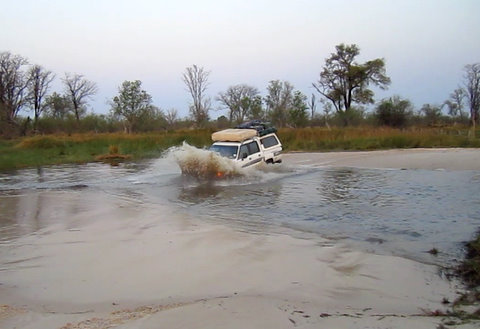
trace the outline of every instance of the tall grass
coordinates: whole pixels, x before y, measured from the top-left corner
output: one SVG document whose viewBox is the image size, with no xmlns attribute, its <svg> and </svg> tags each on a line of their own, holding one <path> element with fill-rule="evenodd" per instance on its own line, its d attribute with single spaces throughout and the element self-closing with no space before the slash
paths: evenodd
<svg viewBox="0 0 480 329">
<path fill-rule="evenodd" d="M 131 159 L 149 158 L 158 156 L 169 147 L 179 145 L 184 141 L 195 146 L 202 147 L 209 144 L 211 131 L 205 130 L 185 130 L 172 132 L 130 135 L 117 133 L 113 134 L 94 134 L 54 135 L 28 137 L 18 140 L 0 141 L 0 170 L 64 163 L 84 163 L 93 161 L 98 156 L 111 153 L 112 146 L 116 147 L 119 153 L 129 155 Z"/>
<path fill-rule="evenodd" d="M 184 141 L 194 146 L 203 147 L 211 144 L 211 129 L 203 130 L 186 130 L 168 131 L 159 133 L 137 134 L 128 135 L 119 133 L 106 134 L 95 134 L 51 135 L 28 137 L 16 140 L 0 140 L 0 170 L 65 163 L 81 163 L 90 162 L 102 155 L 111 153 L 112 146 L 121 154 L 128 155 L 130 159 L 134 159 L 157 157 L 164 151 L 170 147 L 180 145 Z M 412 128 L 404 130 L 389 128 L 365 128 L 320 128 L 280 129 L 278 134 L 285 151 L 320 151 L 343 150 L 366 150 L 400 148 L 433 147 L 480 147 L 480 131 L 476 133 L 477 138 L 471 138 L 469 128 Z"/>
<path fill-rule="evenodd" d="M 356 127 L 354 128 L 335 128 L 331 129 L 325 128 L 281 129 L 278 133 L 281 140 L 286 151 L 320 151 L 343 150 L 367 150 L 401 148 L 422 148 L 445 147 L 480 147 L 480 138 L 470 138 L 468 129 L 440 128 L 413 128 L 404 130 L 391 128 L 362 128 Z"/>
</svg>

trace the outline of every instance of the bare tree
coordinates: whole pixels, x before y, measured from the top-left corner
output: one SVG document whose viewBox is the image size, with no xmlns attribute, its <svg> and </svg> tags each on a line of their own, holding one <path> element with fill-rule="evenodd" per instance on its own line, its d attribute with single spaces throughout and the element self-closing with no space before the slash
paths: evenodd
<svg viewBox="0 0 480 329">
<path fill-rule="evenodd" d="M 28 93 L 27 102 L 30 108 L 34 110 L 34 130 L 36 130 L 37 122 L 40 115 L 43 111 L 46 106 L 45 97 L 47 93 L 51 83 L 55 77 L 55 76 L 51 71 L 47 71 L 39 65 L 34 65 L 29 69 L 28 74 Z"/>
<path fill-rule="evenodd" d="M 470 112 L 472 124 L 474 129 L 479 120 L 480 102 L 480 63 L 476 63 L 474 64 L 466 65 L 464 70 L 465 70 L 464 82 L 465 90 L 466 95 L 468 104 L 470 108 Z"/>
<path fill-rule="evenodd" d="M 0 119 L 6 121 L 11 124 L 15 122 L 15 119 L 19 111 L 25 103 L 26 91 L 28 83 L 28 79 L 27 78 L 22 70 L 22 67 L 28 64 L 28 60 L 19 55 L 13 55 L 9 52 L 0 52 Z"/>
<path fill-rule="evenodd" d="M 198 126 L 203 126 L 208 120 L 208 113 L 211 107 L 211 103 L 209 98 L 205 94 L 206 90 L 208 86 L 208 79 L 210 72 L 204 70 L 203 67 L 198 67 L 194 64 L 193 66 L 187 67 L 185 71 L 182 76 L 182 80 L 183 80 L 192 98 L 193 102 L 190 107 L 190 112 L 193 118 Z"/>
<path fill-rule="evenodd" d="M 242 123 L 246 118 L 250 117 L 256 104 L 257 96 L 259 95 L 259 91 L 255 87 L 249 86 L 245 84 L 241 84 L 229 87 L 226 92 L 221 92 L 217 98 L 229 111 L 229 122 Z"/>
<path fill-rule="evenodd" d="M 178 111 L 174 108 L 170 108 L 172 109 L 167 110 L 165 117 L 165 118 L 167 122 L 168 126 L 173 128 L 178 120 Z"/>
<path fill-rule="evenodd" d="M 62 80 L 65 86 L 65 91 L 72 105 L 76 119 L 79 121 L 81 115 L 84 110 L 83 106 L 86 105 L 87 99 L 90 98 L 97 93 L 98 89 L 95 83 L 91 81 L 84 79 L 83 75 L 75 74 L 71 75 L 66 73 L 64 78 Z"/>
</svg>

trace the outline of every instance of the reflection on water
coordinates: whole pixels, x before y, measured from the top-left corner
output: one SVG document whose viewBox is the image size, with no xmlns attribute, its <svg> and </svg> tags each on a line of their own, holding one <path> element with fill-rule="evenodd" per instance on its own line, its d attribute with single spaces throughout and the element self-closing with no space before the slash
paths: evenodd
<svg viewBox="0 0 480 329">
<path fill-rule="evenodd" d="M 97 208 L 109 204 L 111 208 L 134 209 L 132 216 L 142 221 L 142 209 L 151 205 L 160 205 L 198 219 L 227 225 L 250 232 L 264 232 L 292 230 L 301 236 L 306 232 L 336 239 L 342 239 L 361 248 L 382 253 L 391 253 L 427 261 L 436 261 L 426 251 L 434 247 L 441 251 L 438 261 L 444 258 L 459 258 L 462 253 L 462 242 L 471 238 L 480 223 L 480 173 L 473 171 L 384 170 L 341 168 L 289 168 L 285 166 L 274 166 L 250 173 L 249 177 L 235 180 L 200 183 L 182 176 L 174 161 L 163 158 L 155 161 L 136 163 L 114 167 L 102 164 L 48 167 L 41 169 L 29 169 L 0 175 L 0 243 L 5 243 L 18 237 L 35 233 L 56 225 L 68 229 L 80 226 L 85 219 L 102 220 L 95 213 Z"/>
</svg>

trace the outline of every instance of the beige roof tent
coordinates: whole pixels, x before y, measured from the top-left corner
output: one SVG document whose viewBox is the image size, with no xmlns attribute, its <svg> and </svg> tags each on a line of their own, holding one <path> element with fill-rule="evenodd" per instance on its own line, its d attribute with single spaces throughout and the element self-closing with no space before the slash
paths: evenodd
<svg viewBox="0 0 480 329">
<path fill-rule="evenodd" d="M 222 141 L 237 142 L 241 142 L 247 139 L 252 137 L 257 136 L 257 130 L 253 129 L 227 129 L 213 133 L 211 137 L 214 142 Z"/>
</svg>

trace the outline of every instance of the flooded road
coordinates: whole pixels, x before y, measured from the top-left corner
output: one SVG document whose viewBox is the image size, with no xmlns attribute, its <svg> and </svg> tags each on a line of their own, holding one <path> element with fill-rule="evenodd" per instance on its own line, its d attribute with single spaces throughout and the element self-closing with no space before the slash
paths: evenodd
<svg viewBox="0 0 480 329">
<path fill-rule="evenodd" d="M 266 234 L 284 232 L 301 238 L 314 235 L 341 241 L 366 251 L 382 254 L 391 254 L 429 263 L 441 263 L 461 258 L 463 254 L 463 243 L 471 238 L 480 224 L 480 171 L 473 170 L 369 169 L 328 166 L 294 165 L 287 160 L 282 164 L 245 172 L 243 177 L 231 180 L 203 182 L 183 177 L 174 159 L 167 157 L 154 160 L 112 166 L 105 164 L 66 165 L 24 170 L 0 174 L 0 244 L 2 248 L 15 246 L 21 238 L 56 231 L 71 231 L 88 224 L 102 222 L 104 213 L 120 212 L 130 214 L 130 218 L 139 225 L 155 225 L 155 221 L 167 221 L 171 213 L 202 222 L 209 222 L 229 226 L 242 231 Z M 144 212 L 152 208 L 161 210 L 157 217 L 145 219 Z M 432 247 L 441 251 L 437 257 L 427 253 Z M 3 270 L 8 269 L 8 264 L 1 264 Z"/>
</svg>

